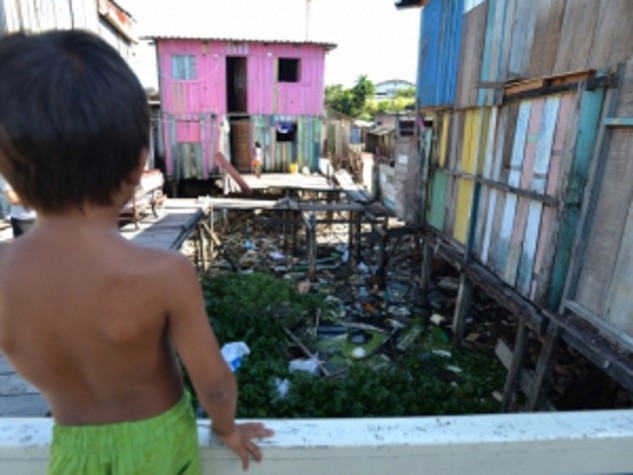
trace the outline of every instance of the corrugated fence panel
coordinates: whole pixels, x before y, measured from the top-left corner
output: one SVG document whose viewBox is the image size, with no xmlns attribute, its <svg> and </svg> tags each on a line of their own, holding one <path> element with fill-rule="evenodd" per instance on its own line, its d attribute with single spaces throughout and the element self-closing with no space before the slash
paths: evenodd
<svg viewBox="0 0 633 475">
<path fill-rule="evenodd" d="M 461 29 L 463 13 L 463 0 L 436 0 L 427 4 L 422 10 L 422 24 L 420 42 L 420 56 L 418 64 L 418 104 L 421 108 L 442 105 L 452 105 L 455 100 L 457 72 L 459 66 L 461 35 Z"/>
</svg>

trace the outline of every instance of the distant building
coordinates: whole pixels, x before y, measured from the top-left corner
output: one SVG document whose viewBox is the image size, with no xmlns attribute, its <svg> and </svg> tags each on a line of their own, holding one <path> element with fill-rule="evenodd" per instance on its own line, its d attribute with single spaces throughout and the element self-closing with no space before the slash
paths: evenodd
<svg viewBox="0 0 633 475">
<path fill-rule="evenodd" d="M 292 167 L 317 169 L 320 150 L 324 92 L 324 66 L 326 52 L 335 46 L 331 44 L 307 41 L 287 41 L 167 36 L 153 36 L 157 50 L 165 150 L 165 167 L 168 175 L 176 182 L 184 180 L 203 180 L 213 176 L 217 170 L 215 158 L 217 152 L 222 152 L 240 172 L 250 172 L 254 143 L 259 142 L 262 151 L 263 171 L 288 172 Z"/>
<path fill-rule="evenodd" d="M 0 0 L 0 38 L 4 35 L 19 32 L 40 32 L 56 29 L 80 29 L 90 31 L 100 36 L 109 43 L 129 62 L 133 54 L 133 46 L 137 41 L 132 31 L 133 17 L 116 2 L 112 0 L 49 0 L 45 1 L 21 0 Z M 4 195 L 0 193 L 0 218 L 6 214 L 8 209 Z"/>
<path fill-rule="evenodd" d="M 395 98 L 398 91 L 402 91 L 411 89 L 415 89 L 415 84 L 406 80 L 396 79 L 391 80 L 383 81 L 375 84 L 375 95 L 376 99 L 391 99 Z"/>
<path fill-rule="evenodd" d="M 130 60 L 132 55 L 132 47 L 137 41 L 132 31 L 133 17 L 118 3 L 112 0 L 52 0 L 35 2 L 31 0 L 0 0 L 0 35 L 22 31 L 29 32 L 40 32 L 55 29 L 81 29 L 94 32 L 110 43 L 125 59 Z"/>
</svg>

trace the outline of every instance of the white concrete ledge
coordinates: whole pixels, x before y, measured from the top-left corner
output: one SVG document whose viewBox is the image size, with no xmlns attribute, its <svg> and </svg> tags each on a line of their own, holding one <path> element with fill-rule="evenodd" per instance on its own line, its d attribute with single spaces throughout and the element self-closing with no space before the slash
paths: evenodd
<svg viewBox="0 0 633 475">
<path fill-rule="evenodd" d="M 269 420 L 265 423 L 275 430 L 276 437 L 261 442 L 265 459 L 261 465 L 253 465 L 249 473 L 264 475 L 311 475 L 428 474 L 511 475 L 620 474 L 633 473 L 633 410 L 442 417 L 381 418 L 371 419 Z M 48 419 L 7 419 L 0 421 L 0 474 L 35 475 L 45 473 L 49 449 L 52 421 Z M 219 446 L 209 433 L 207 420 L 199 420 L 199 436 L 205 474 L 234 475 L 242 472 L 238 461 L 226 448 Z"/>
</svg>

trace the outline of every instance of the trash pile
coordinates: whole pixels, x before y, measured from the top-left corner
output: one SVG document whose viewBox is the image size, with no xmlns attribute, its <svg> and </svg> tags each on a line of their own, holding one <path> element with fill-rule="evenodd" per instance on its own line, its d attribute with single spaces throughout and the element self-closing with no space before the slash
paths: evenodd
<svg viewBox="0 0 633 475">
<path fill-rule="evenodd" d="M 356 263 L 349 257 L 347 224 L 317 225 L 317 281 L 307 280 L 308 267 L 305 234 L 299 226 L 296 256 L 285 249 L 280 215 L 273 211 L 230 211 L 225 226 L 215 227 L 222 244 L 222 252 L 217 251 L 208 273 L 209 280 L 238 287 L 226 297 L 226 310 L 213 306 L 208 310 L 221 342 L 240 342 L 250 350 L 239 357 L 240 407 L 242 417 L 338 417 L 498 412 L 506 370 L 494 353 L 500 339 L 509 347 L 514 345 L 518 322 L 492 299 L 476 288 L 466 321 L 463 348 L 453 349 L 451 343 L 451 326 L 459 285 L 458 275 L 450 266 L 440 263 L 434 267 L 432 287 L 423 300 L 418 292 L 421 263 L 420 243 L 414 234 L 390 240 L 384 285 L 376 278 L 378 237 L 374 236 L 369 225 L 363 224 L 362 259 Z M 596 376 L 588 366 L 562 344 L 561 363 L 556 367 L 550 399 L 563 407 L 578 408 L 578 399 L 569 404 L 569 388 L 578 388 L 578 375 Z M 541 344 L 536 335 L 530 334 L 526 365 L 536 364 Z M 631 407 L 633 400 L 628 393 L 616 390 L 617 407 Z M 225 291 L 215 285 L 206 295 L 210 302 Z M 214 321 L 214 314 L 226 314 L 227 322 Z M 246 316 L 244 322 L 236 323 L 242 310 Z M 587 407 L 597 407 L 592 402 L 586 401 Z"/>
<path fill-rule="evenodd" d="M 274 212 L 231 211 L 225 226 L 215 226 L 222 245 L 209 270 L 206 290 L 211 320 L 221 342 L 247 344 L 250 354 L 240 355 L 240 369 L 236 372 L 240 385 L 240 405 L 243 417 L 345 417 L 365 415 L 400 415 L 497 411 L 504 370 L 490 349 L 481 344 L 486 338 L 484 329 L 471 338 L 475 353 L 451 349 L 450 324 L 456 293 L 456 279 L 445 277 L 430 296 L 430 307 L 422 305 L 418 288 L 418 276 L 421 268 L 419 242 L 415 236 L 406 236 L 391 243 L 384 287 L 376 279 L 375 238 L 369 225 L 363 225 L 362 261 L 355 263 L 350 259 L 347 224 L 317 225 L 317 281 L 307 280 L 307 259 L 303 231 L 299 232 L 297 254 L 293 256 L 284 247 L 283 232 Z M 355 402 L 341 403 L 349 397 L 344 391 L 352 393 Z M 322 400 L 329 391 L 334 391 L 330 399 Z M 395 397 L 390 410 L 387 401 Z M 305 401 L 319 399 L 319 404 Z M 472 403 L 463 403 L 470 396 Z"/>
</svg>

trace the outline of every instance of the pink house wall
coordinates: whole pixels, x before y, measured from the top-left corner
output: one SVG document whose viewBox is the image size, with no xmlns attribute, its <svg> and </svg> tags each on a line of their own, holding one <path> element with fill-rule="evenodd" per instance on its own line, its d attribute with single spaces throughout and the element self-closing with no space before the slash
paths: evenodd
<svg viewBox="0 0 633 475">
<path fill-rule="evenodd" d="M 325 47 L 316 45 L 258 43 L 250 42 L 227 42 L 192 40 L 157 40 L 161 91 L 163 98 L 163 110 L 169 114 L 202 113 L 214 112 L 219 115 L 225 114 L 227 109 L 226 90 L 226 56 L 236 56 L 247 57 L 247 108 L 249 114 L 309 115 L 318 116 L 322 114 L 323 104 Z M 197 77 L 193 80 L 173 80 L 171 55 L 194 55 L 196 59 L 196 71 Z M 300 76 L 298 83 L 277 83 L 277 58 L 300 58 Z"/>
<path fill-rule="evenodd" d="M 297 44 L 158 39 L 157 46 L 163 112 L 167 114 L 164 124 L 166 167 L 168 174 L 174 174 L 173 146 L 179 143 L 200 143 L 202 154 L 202 173 L 205 178 L 215 168 L 214 157 L 217 150 L 225 150 L 222 131 L 223 117 L 227 112 L 227 96 L 226 57 L 247 57 L 247 113 L 251 115 L 300 116 L 321 116 L 323 111 L 325 46 Z M 173 80 L 172 55 L 194 55 L 196 64 L 196 77 L 191 80 Z M 277 81 L 277 62 L 279 58 L 300 59 L 299 82 L 291 83 Z M 212 113 L 218 117 L 211 118 Z"/>
</svg>

